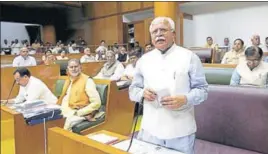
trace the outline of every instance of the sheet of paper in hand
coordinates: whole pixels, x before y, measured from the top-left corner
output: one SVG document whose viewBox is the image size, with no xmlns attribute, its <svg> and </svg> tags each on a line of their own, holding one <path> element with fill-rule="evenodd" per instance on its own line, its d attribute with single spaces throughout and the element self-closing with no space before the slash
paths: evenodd
<svg viewBox="0 0 268 154">
<path fill-rule="evenodd" d="M 162 105 L 161 101 L 163 97 L 168 96 L 172 95 L 171 94 L 169 89 L 167 88 L 163 89 L 161 89 L 156 91 L 157 96 L 157 100 L 160 106 L 162 106 Z"/>
</svg>

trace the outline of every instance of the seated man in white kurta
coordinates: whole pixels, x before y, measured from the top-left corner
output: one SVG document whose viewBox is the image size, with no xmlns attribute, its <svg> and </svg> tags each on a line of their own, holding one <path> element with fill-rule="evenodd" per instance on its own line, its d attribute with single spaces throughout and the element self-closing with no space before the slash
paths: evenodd
<svg viewBox="0 0 268 154">
<path fill-rule="evenodd" d="M 244 61 L 245 61 L 244 43 L 244 41 L 243 40 L 238 38 L 238 39 L 235 40 L 234 43 L 232 50 L 228 52 L 226 52 L 221 62 L 221 64 L 239 64 L 239 62 Z"/>
<path fill-rule="evenodd" d="M 31 66 L 36 66 L 37 64 L 35 58 L 31 56 L 29 56 L 29 52 L 27 48 L 25 47 L 24 47 L 20 49 L 20 55 L 14 58 L 13 63 L 13 67 Z"/>
<path fill-rule="evenodd" d="M 138 61 L 136 65 L 134 76 L 132 83 L 129 89 L 129 94 L 131 101 L 140 102 L 144 99 L 143 111 L 143 115 L 140 132 L 138 138 L 142 140 L 177 150 L 186 154 L 193 154 L 194 152 L 196 125 L 194 113 L 194 105 L 198 105 L 207 99 L 208 88 L 202 64 L 198 56 L 189 50 L 176 45 L 174 41 L 175 39 L 175 23 L 171 18 L 163 17 L 157 17 L 152 21 L 149 29 L 155 49 L 143 55 Z"/>
<path fill-rule="evenodd" d="M 122 63 L 115 59 L 115 53 L 113 51 L 109 50 L 106 53 L 107 62 L 104 65 L 100 71 L 94 78 L 101 79 L 107 79 L 111 80 L 116 81 L 120 80 L 121 76 L 122 76 L 124 71 L 124 67 Z"/>
<path fill-rule="evenodd" d="M 98 91 L 96 90 L 96 86 L 93 80 L 86 75 L 82 73 L 81 72 L 82 68 L 81 65 L 80 60 L 76 59 L 72 59 L 68 61 L 68 66 L 67 66 L 69 78 L 66 80 L 62 91 L 62 94 L 58 102 L 61 106 L 62 112 L 64 117 L 66 117 L 64 128 L 65 129 L 72 131 L 72 127 L 76 124 L 79 123 L 84 120 L 89 119 L 85 116 L 94 118 L 96 111 L 100 108 L 101 104 L 101 100 Z"/>
<path fill-rule="evenodd" d="M 246 57 L 246 61 L 242 63 L 239 64 L 233 72 L 230 84 L 231 85 L 237 86 L 238 85 L 245 85 L 261 87 L 268 87 L 268 63 L 266 63 L 263 61 L 262 60 L 263 52 L 261 48 L 254 46 L 250 46 L 252 47 L 248 47 L 245 52 Z"/>
<path fill-rule="evenodd" d="M 136 64 L 137 60 L 139 59 L 140 53 L 133 51 L 135 52 L 130 53 L 129 56 L 129 63 L 126 67 L 123 73 L 123 75 L 120 80 L 122 81 L 123 80 L 130 80 L 130 82 L 133 78 Z"/>
<path fill-rule="evenodd" d="M 30 71 L 26 68 L 24 67 L 20 67 L 13 73 L 16 83 L 20 86 L 19 91 L 19 93 L 15 99 L 8 100 L 9 103 L 14 103 L 29 102 L 37 100 L 41 100 L 45 102 L 45 103 L 49 103 L 56 104 L 57 102 L 57 98 L 41 80 L 31 75 Z"/>
</svg>

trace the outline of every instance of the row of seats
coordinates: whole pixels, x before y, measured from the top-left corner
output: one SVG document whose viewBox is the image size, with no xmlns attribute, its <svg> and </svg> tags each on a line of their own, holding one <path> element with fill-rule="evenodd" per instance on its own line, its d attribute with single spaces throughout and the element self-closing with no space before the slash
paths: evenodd
<svg viewBox="0 0 268 154">
<path fill-rule="evenodd" d="M 195 106 L 195 116 L 197 124 L 197 131 L 196 136 L 197 138 L 195 148 L 196 153 L 201 154 L 255 154 L 259 153 L 268 154 L 268 89 L 263 88 L 245 87 L 238 87 L 223 85 L 209 85 L 209 97 L 203 104 Z"/>
</svg>

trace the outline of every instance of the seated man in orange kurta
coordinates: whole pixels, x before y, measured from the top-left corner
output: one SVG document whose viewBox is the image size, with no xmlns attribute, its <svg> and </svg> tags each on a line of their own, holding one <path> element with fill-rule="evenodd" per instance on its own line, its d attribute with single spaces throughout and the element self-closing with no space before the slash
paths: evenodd
<svg viewBox="0 0 268 154">
<path fill-rule="evenodd" d="M 66 121 L 64 127 L 64 129 L 70 130 L 71 131 L 73 126 L 78 123 L 79 123 L 87 118 L 85 117 L 94 117 L 96 111 L 100 108 L 101 104 L 101 100 L 98 91 L 96 90 L 96 86 L 93 80 L 86 75 L 82 73 L 81 72 L 81 64 L 79 60 L 77 59 L 72 59 L 68 61 L 67 71 L 68 69 L 68 77 L 69 77 L 65 82 L 63 89 L 62 94 L 58 102 L 61 105 L 63 116 L 66 117 Z"/>
</svg>

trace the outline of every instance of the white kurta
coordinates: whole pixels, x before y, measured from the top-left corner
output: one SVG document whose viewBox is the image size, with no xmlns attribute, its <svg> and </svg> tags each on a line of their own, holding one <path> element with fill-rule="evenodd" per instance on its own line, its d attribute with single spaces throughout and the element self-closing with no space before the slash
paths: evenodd
<svg viewBox="0 0 268 154">
<path fill-rule="evenodd" d="M 140 72 L 143 76 L 144 85 L 144 89 L 149 88 L 156 92 L 158 96 L 158 92 L 166 88 L 168 92 L 171 96 L 180 95 L 187 95 L 191 91 L 191 87 L 190 82 L 195 84 L 200 82 L 200 87 L 202 90 L 201 86 L 206 86 L 206 82 L 203 73 L 201 73 L 203 68 L 199 58 L 190 51 L 184 48 L 178 47 L 180 46 L 173 45 L 163 56 L 159 50 L 155 49 L 148 53 L 144 55 L 137 63 L 135 71 Z M 155 136 L 160 139 L 169 139 L 186 136 L 192 134 L 196 132 L 196 124 L 194 114 L 194 107 L 192 103 L 188 103 L 177 110 L 172 110 L 162 107 L 159 102 L 161 98 L 157 98 L 155 101 L 151 102 L 144 100 L 144 108 L 143 117 L 141 125 L 141 128 Z M 189 82 L 194 79 L 189 78 L 189 71 L 191 66 L 191 60 L 195 55 L 194 62 L 196 66 L 200 66 L 200 68 L 193 68 L 195 69 L 199 69 L 200 73 L 200 77 L 197 81 Z M 201 97 L 193 97 L 196 102 L 200 101 L 198 99 L 202 100 L 202 98 L 206 99 L 204 94 L 199 91 L 196 91 L 190 95 L 194 95 L 199 93 Z M 135 75 L 134 77 L 134 83 L 135 81 Z M 194 72 L 197 70 L 193 70 Z"/>
<path fill-rule="evenodd" d="M 249 69 L 246 62 L 239 64 L 236 69 L 239 74 L 241 77 L 240 81 L 240 85 L 254 85 L 262 87 L 265 87 L 267 83 L 268 79 L 268 63 L 261 61 L 259 65 L 257 67 L 252 70 Z"/>
<path fill-rule="evenodd" d="M 36 66 L 37 64 L 35 58 L 31 56 L 27 56 L 27 57 L 25 60 L 22 56 L 18 56 L 14 58 L 13 63 L 13 67 L 17 67 L 30 66 Z"/>
<path fill-rule="evenodd" d="M 44 103 L 51 103 L 55 104 L 57 103 L 57 99 L 56 97 L 48 88 L 41 80 L 32 76 L 31 76 L 28 83 L 25 87 L 21 86 L 20 87 L 18 96 L 15 99 L 15 103 L 27 101 L 42 100 L 46 102 Z"/>
<path fill-rule="evenodd" d="M 125 69 L 123 75 L 125 75 L 133 77 L 134 75 L 135 67 L 134 69 L 133 64 L 128 64 Z"/>
</svg>

